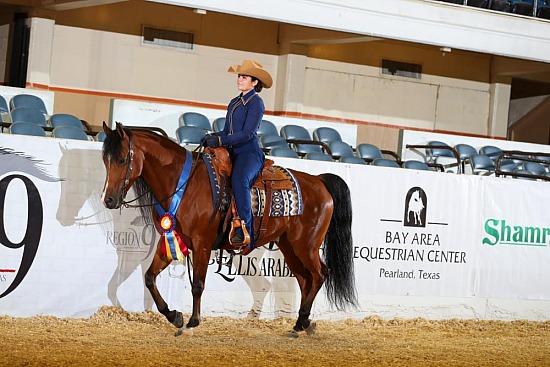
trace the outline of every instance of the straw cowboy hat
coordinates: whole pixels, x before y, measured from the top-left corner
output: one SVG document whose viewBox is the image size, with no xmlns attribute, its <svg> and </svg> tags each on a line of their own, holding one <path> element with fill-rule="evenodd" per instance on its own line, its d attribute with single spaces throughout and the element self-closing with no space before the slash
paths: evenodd
<svg viewBox="0 0 550 367">
<path fill-rule="evenodd" d="M 241 65 L 236 64 L 229 67 L 228 72 L 238 74 L 252 76 L 258 79 L 266 89 L 271 87 L 273 82 L 271 76 L 263 67 L 263 65 L 253 60 L 244 60 Z"/>
</svg>

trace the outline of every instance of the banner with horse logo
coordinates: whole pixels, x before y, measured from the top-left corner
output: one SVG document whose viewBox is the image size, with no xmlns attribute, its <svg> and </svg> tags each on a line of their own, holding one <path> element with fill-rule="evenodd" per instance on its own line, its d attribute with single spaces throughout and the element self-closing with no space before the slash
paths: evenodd
<svg viewBox="0 0 550 367">
<path fill-rule="evenodd" d="M 343 178 L 350 186 L 353 209 L 353 253 L 360 309 L 352 314 L 332 311 L 322 296 L 317 299 L 312 310 L 317 318 L 364 317 L 374 313 L 415 317 L 419 310 L 437 315 L 444 312 L 469 318 L 487 312 L 487 302 L 494 302 L 510 312 L 518 312 L 517 301 L 537 300 L 538 315 L 545 315 L 550 294 L 548 269 L 550 229 L 546 212 L 550 204 L 550 185 L 540 182 L 373 167 L 275 157 L 277 165 L 316 174 L 329 171 Z M 59 316 L 88 316 L 104 305 L 118 305 L 129 311 L 152 309 L 153 302 L 144 284 L 143 274 L 148 267 L 160 235 L 138 209 L 107 210 L 102 203 L 101 194 L 105 176 L 100 143 L 40 138 L 2 134 L 0 138 L 0 223 L 0 313 L 15 316 L 43 314 Z M 294 276 L 287 266 L 275 242 L 244 256 L 212 252 L 208 272 L 208 285 L 203 295 L 203 313 L 209 315 L 277 317 L 292 314 L 299 302 L 299 292 Z M 157 280 L 159 290 L 165 294 L 168 306 L 188 313 L 193 308 L 186 263 L 174 262 Z M 437 308 L 445 303 L 447 312 Z M 405 308 L 404 304 L 422 306 Z"/>
</svg>

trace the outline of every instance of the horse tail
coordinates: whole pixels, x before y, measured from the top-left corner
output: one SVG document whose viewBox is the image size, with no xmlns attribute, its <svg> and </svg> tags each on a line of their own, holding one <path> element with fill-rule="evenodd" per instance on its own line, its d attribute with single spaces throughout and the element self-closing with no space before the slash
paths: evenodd
<svg viewBox="0 0 550 367">
<path fill-rule="evenodd" d="M 326 173 L 318 176 L 321 180 L 333 198 L 334 208 L 328 230 L 325 236 L 324 245 L 324 261 L 329 270 L 325 281 L 326 293 L 330 304 L 339 310 L 343 310 L 350 306 L 357 308 L 358 304 L 355 283 L 353 256 L 353 244 L 351 228 L 352 222 L 352 208 L 350 191 L 348 186 L 342 178 L 334 174 Z"/>
</svg>

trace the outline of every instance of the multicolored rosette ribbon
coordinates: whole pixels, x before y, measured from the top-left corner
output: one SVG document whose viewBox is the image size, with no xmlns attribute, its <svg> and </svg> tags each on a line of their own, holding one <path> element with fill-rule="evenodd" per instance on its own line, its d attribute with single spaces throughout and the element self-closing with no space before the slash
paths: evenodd
<svg viewBox="0 0 550 367">
<path fill-rule="evenodd" d="M 188 151 L 187 151 L 185 163 L 177 185 L 176 190 L 172 197 L 171 203 L 168 211 L 165 211 L 158 201 L 155 199 L 154 205 L 159 217 L 159 226 L 161 229 L 164 242 L 164 251 L 169 260 L 182 260 L 189 254 L 189 250 L 175 229 L 176 227 L 176 220 L 175 216 L 185 190 L 190 173 L 192 164 L 192 154 Z"/>
<path fill-rule="evenodd" d="M 167 256 L 169 260 L 182 260 L 189 254 L 189 250 L 175 229 L 176 221 L 173 215 L 169 213 L 166 213 L 159 219 L 160 223 L 160 227 L 163 232 L 164 241 L 165 245 L 164 249 Z"/>
</svg>

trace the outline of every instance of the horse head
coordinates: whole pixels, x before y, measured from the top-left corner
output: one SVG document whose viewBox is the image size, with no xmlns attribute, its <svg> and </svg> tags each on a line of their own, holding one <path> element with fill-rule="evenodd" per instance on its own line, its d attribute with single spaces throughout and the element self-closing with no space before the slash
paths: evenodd
<svg viewBox="0 0 550 367">
<path fill-rule="evenodd" d="M 132 133 L 121 124 L 117 122 L 115 129 L 111 129 L 103 122 L 103 129 L 106 134 L 106 138 L 103 144 L 103 160 L 106 170 L 106 177 L 103 189 L 102 198 L 103 204 L 109 209 L 119 209 L 128 191 L 141 174 L 143 156 L 139 151 L 135 151 L 132 142 Z"/>
<path fill-rule="evenodd" d="M 413 211 L 417 213 L 420 213 L 423 208 L 424 210 L 424 204 L 420 196 L 420 192 L 416 189 L 411 196 L 409 203 L 409 210 Z"/>
</svg>

